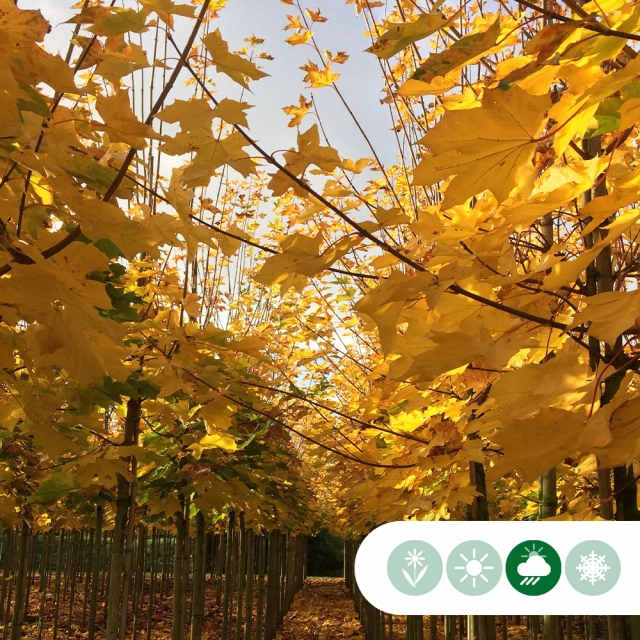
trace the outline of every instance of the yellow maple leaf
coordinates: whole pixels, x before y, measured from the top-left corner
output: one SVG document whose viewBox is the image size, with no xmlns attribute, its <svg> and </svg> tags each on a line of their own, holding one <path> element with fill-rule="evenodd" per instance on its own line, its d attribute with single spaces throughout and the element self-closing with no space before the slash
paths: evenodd
<svg viewBox="0 0 640 640">
<path fill-rule="evenodd" d="M 495 46 L 501 32 L 500 17 L 485 31 L 465 36 L 440 53 L 430 55 L 424 63 L 423 62 L 411 78 L 424 82 L 431 82 L 437 77 L 443 77 L 491 52 L 490 50 Z"/>
<path fill-rule="evenodd" d="M 371 159 L 367 158 L 361 158 L 355 161 L 348 159 L 343 159 L 343 167 L 346 171 L 350 171 L 354 173 L 359 174 L 371 163 Z"/>
<path fill-rule="evenodd" d="M 300 95 L 299 100 L 299 105 L 291 105 L 283 108 L 283 111 L 288 115 L 293 116 L 287 125 L 290 127 L 299 126 L 313 104 L 312 100 L 307 101 L 303 95 Z"/>
<path fill-rule="evenodd" d="M 35 42 L 41 42 L 50 29 L 49 22 L 44 18 L 39 10 L 23 10 L 17 7 L 13 0 L 0 0 L 0 32 L 6 34 L 11 43 L 22 48 L 31 46 L 36 47 Z"/>
<path fill-rule="evenodd" d="M 429 82 L 422 81 L 411 78 L 405 81 L 399 88 L 399 95 L 409 97 L 413 97 L 427 95 L 439 95 L 448 92 L 459 83 L 459 79 L 460 73 L 452 73 L 442 77 L 438 76 Z"/>
<path fill-rule="evenodd" d="M 288 43 L 293 46 L 297 45 L 306 44 L 310 40 L 314 33 L 307 29 L 305 29 L 302 31 L 294 34 L 285 40 Z"/>
<path fill-rule="evenodd" d="M 338 64 L 343 64 L 349 59 L 349 55 L 344 51 L 337 51 L 335 54 L 325 49 L 323 52 L 331 62 Z"/>
<path fill-rule="evenodd" d="M 216 232 L 211 233 L 218 241 L 219 248 L 226 257 L 231 257 L 237 252 L 242 244 L 242 242 L 239 238 L 249 239 L 249 235 L 241 229 L 235 224 L 235 223 L 228 226 L 227 231 L 234 236 Z"/>
<path fill-rule="evenodd" d="M 192 321 L 197 321 L 201 314 L 201 298 L 198 294 L 193 292 L 189 292 L 182 300 L 182 305 L 184 309 L 189 316 Z"/>
<path fill-rule="evenodd" d="M 214 63 L 218 71 L 227 75 L 233 80 L 245 88 L 249 88 L 246 77 L 256 80 L 258 80 L 269 75 L 262 71 L 251 61 L 229 51 L 227 43 L 222 38 L 218 28 L 207 36 L 202 41 L 209 52 Z"/>
<path fill-rule="evenodd" d="M 211 434 L 203 437 L 198 444 L 204 449 L 213 448 L 219 448 L 225 451 L 231 452 L 237 450 L 237 445 L 233 438 L 227 435 L 217 434 Z M 192 448 L 195 445 L 191 445 Z"/>
<path fill-rule="evenodd" d="M 601 448 L 593 447 L 592 452 L 596 454 L 599 463 L 608 467 L 613 467 L 632 464 L 640 451 L 640 421 L 639 417 L 640 403 L 640 398 L 636 397 L 628 400 L 620 405 L 611 415 L 610 424 L 611 441 Z"/>
<path fill-rule="evenodd" d="M 613 292 L 605 292 L 586 299 L 586 308 L 576 314 L 572 326 L 576 326 L 590 321 L 588 333 L 606 342 L 613 347 L 618 337 L 626 330 L 635 326 L 637 318 L 640 317 L 640 291 L 615 291 Z"/>
<path fill-rule="evenodd" d="M 213 116 L 221 119 L 230 124 L 235 124 L 248 127 L 247 117 L 245 111 L 253 106 L 245 102 L 241 102 L 227 98 L 223 98 L 215 108 L 213 111 Z"/>
<path fill-rule="evenodd" d="M 287 13 L 287 18 L 290 22 L 284 28 L 284 30 L 294 29 L 297 30 L 301 30 L 304 28 L 302 24 L 299 16 L 294 16 Z"/>
<path fill-rule="evenodd" d="M 413 22 L 390 25 L 389 29 L 379 37 L 377 41 L 365 51 L 372 53 L 378 57 L 384 59 L 390 58 L 402 50 L 417 41 L 427 37 L 446 25 L 453 18 L 447 19 L 439 12 L 423 13 Z M 455 18 L 457 14 L 452 17 Z"/>
<path fill-rule="evenodd" d="M 584 418 L 579 414 L 557 408 L 543 407 L 539 413 L 523 420 L 515 420 L 507 427 L 501 430 L 492 440 L 503 448 L 503 455 L 496 463 L 491 472 L 491 476 L 499 477 L 515 468 L 525 482 L 531 482 L 547 470 L 555 467 L 567 457 L 575 453 L 578 447 L 578 442 L 584 427 Z"/>
<path fill-rule="evenodd" d="M 127 42 L 124 36 L 115 36 L 107 39 L 103 52 L 95 53 L 100 62 L 96 68 L 96 72 L 103 76 L 115 85 L 123 77 L 135 71 L 149 66 L 145 53 L 142 47 L 133 43 Z"/>
<path fill-rule="evenodd" d="M 444 208 L 462 204 L 472 197 L 486 190 L 490 190 L 499 202 L 506 200 L 516 185 L 535 178 L 535 170 L 531 162 L 532 155 L 538 143 L 536 138 L 539 134 L 551 102 L 548 96 L 532 96 L 515 87 L 507 92 L 498 89 L 485 92 L 481 107 L 467 110 L 448 111 L 436 126 L 419 141 L 431 150 L 433 155 L 424 157 L 414 171 L 414 183 L 418 185 L 431 185 L 446 178 L 455 176 L 447 188 L 443 204 Z"/>
<path fill-rule="evenodd" d="M 621 118 L 619 128 L 622 130 L 629 128 L 633 126 L 640 121 L 640 98 L 631 98 L 622 105 L 619 110 Z"/>
<path fill-rule="evenodd" d="M 131 107 L 128 91 L 118 89 L 112 96 L 99 96 L 96 102 L 96 109 L 104 121 L 104 125 L 94 124 L 94 128 L 107 132 L 110 142 L 123 142 L 135 149 L 142 149 L 146 147 L 148 138 L 159 140 L 163 138 L 154 131 L 152 127 L 139 121 Z"/>
<path fill-rule="evenodd" d="M 176 4 L 171 0 L 141 0 L 141 2 L 144 7 L 157 13 L 158 17 L 171 29 L 173 29 L 174 23 L 173 15 L 179 15 L 187 17 L 193 17 L 194 13 L 194 8 L 187 5 L 180 4 Z"/>
<path fill-rule="evenodd" d="M 337 80 L 340 74 L 332 71 L 330 63 L 327 63 L 324 69 L 320 70 L 318 66 L 311 62 L 309 62 L 301 67 L 300 68 L 307 73 L 303 80 L 303 81 L 308 82 L 310 88 L 319 88 L 332 85 Z"/>
<path fill-rule="evenodd" d="M 289 279 L 291 274 L 297 274 L 312 277 L 325 270 L 337 260 L 344 256 L 361 242 L 361 238 L 345 236 L 320 253 L 322 238 L 318 233 L 314 238 L 296 233 L 284 238 L 281 243 L 282 253 L 272 256 L 266 260 L 260 271 L 253 279 L 267 285 L 281 284 Z"/>
<path fill-rule="evenodd" d="M 307 8 L 306 11 L 307 14 L 312 21 L 313 22 L 325 22 L 329 19 L 321 15 L 321 12 L 319 8 L 316 9 L 316 11 L 310 10 L 312 9 Z"/>
<path fill-rule="evenodd" d="M 500 415 L 508 419 L 523 419 L 532 417 L 542 406 L 570 410 L 577 405 L 590 401 L 590 397 L 592 375 L 588 365 L 573 354 L 562 352 L 546 362 L 538 364 L 529 364 L 519 369 L 504 374 L 493 384 L 490 397 L 495 399 L 500 409 Z"/>
<path fill-rule="evenodd" d="M 375 288 L 371 290 L 354 305 L 354 310 L 367 319 L 371 319 L 377 326 L 383 351 L 388 354 L 394 347 L 397 337 L 396 325 L 400 314 L 409 298 L 421 298 L 424 292 L 429 292 L 430 301 L 434 304 L 437 298 L 433 293 L 437 287 L 437 279 L 433 274 L 426 272 L 420 273 L 413 277 L 395 270 L 390 273 L 389 277 Z"/>
<path fill-rule="evenodd" d="M 220 431 L 226 431 L 231 425 L 233 420 L 232 417 L 235 412 L 235 407 L 233 403 L 222 395 L 218 395 L 217 397 L 200 408 L 200 414 L 204 420 L 207 431 L 210 435 Z"/>
<path fill-rule="evenodd" d="M 214 113 L 206 99 L 192 99 L 187 101 L 181 100 L 176 100 L 170 105 L 158 113 L 155 117 L 163 122 L 172 123 L 179 122 L 182 131 L 191 131 L 195 129 L 211 129 Z"/>
<path fill-rule="evenodd" d="M 309 165 L 314 165 L 326 172 L 330 172 L 336 169 L 342 163 L 337 151 L 331 147 L 321 146 L 318 127 L 315 123 L 306 131 L 297 136 L 298 150 L 292 149 L 283 154 L 286 161 L 286 165 L 289 170 L 296 175 L 302 175 Z"/>
<path fill-rule="evenodd" d="M 146 20 L 148 14 L 148 10 L 136 11 L 130 8 L 112 7 L 90 26 L 86 29 L 98 36 L 105 36 L 109 37 L 120 36 L 130 32 L 141 33 L 147 31 Z"/>
</svg>

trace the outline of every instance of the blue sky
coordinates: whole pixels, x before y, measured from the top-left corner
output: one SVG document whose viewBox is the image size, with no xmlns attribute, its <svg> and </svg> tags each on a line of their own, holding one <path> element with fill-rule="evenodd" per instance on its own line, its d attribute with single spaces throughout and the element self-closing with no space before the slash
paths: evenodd
<svg viewBox="0 0 640 640">
<path fill-rule="evenodd" d="M 297 104 L 300 93 L 310 97 L 302 81 L 305 74 L 298 68 L 309 60 L 318 62 L 316 54 L 308 45 L 291 46 L 283 40 L 294 32 L 282 30 L 288 21 L 285 15 L 295 13 L 295 7 L 283 4 L 278 0 L 230 0 L 213 27 L 218 27 L 232 50 L 241 49 L 245 38 L 252 34 L 265 40 L 261 48 L 274 57 L 274 61 L 260 60 L 261 64 L 270 77 L 251 83 L 253 95 L 245 92 L 243 99 L 256 107 L 249 111 L 249 121 L 252 134 L 270 151 L 289 148 L 295 145 L 296 130 L 286 127 L 289 117 L 281 111 L 283 106 Z M 371 42 L 364 34 L 366 24 L 362 16 L 356 16 L 354 5 L 348 5 L 342 0 L 319 0 L 309 8 L 319 7 L 329 21 L 313 26 L 319 46 L 334 51 L 345 51 L 351 56 L 344 65 L 333 65 L 334 70 L 342 73 L 337 85 L 372 142 L 384 164 L 389 165 L 396 160 L 397 149 L 394 135 L 390 130 L 390 117 L 387 105 L 380 105 L 382 82 L 380 68 L 374 56 L 364 52 Z M 333 90 L 329 87 L 315 90 L 313 94 L 330 141 L 344 157 L 356 158 L 372 156 L 367 145 Z M 47 47 L 65 54 L 70 30 L 69 25 L 62 24 L 72 15 L 73 0 L 19 0 L 20 8 L 39 8 L 54 28 L 47 38 Z M 217 74 L 218 97 L 239 98 L 243 88 Z M 177 18 L 175 38 L 180 43 L 185 42 L 190 24 L 188 20 Z M 180 86 L 172 94 L 174 98 L 187 96 Z M 303 128 L 310 126 L 314 120 L 308 116 L 303 123 Z"/>
</svg>

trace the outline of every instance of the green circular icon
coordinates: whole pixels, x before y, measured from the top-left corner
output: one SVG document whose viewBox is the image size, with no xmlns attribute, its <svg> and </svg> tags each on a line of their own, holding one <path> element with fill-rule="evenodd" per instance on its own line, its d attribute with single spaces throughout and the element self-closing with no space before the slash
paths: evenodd
<svg viewBox="0 0 640 640">
<path fill-rule="evenodd" d="M 409 540 L 396 547 L 390 555 L 387 564 L 387 574 L 393 586 L 399 591 L 407 595 L 417 596 L 426 594 L 435 588 L 440 581 L 443 571 L 443 563 L 437 551 L 432 545 L 420 540 Z"/>
<path fill-rule="evenodd" d="M 499 582 L 502 572 L 502 561 L 497 551 L 490 545 L 482 541 L 473 540 L 464 542 L 455 547 L 449 556 L 447 562 L 447 576 L 455 589 L 464 594 L 474 596 L 484 595 L 493 589 Z"/>
<path fill-rule="evenodd" d="M 621 571 L 621 565 L 619 557 L 614 549 L 609 545 L 601 541 L 590 540 L 581 543 L 574 547 L 568 555 L 565 564 L 565 573 L 568 581 L 575 590 L 586 595 L 602 595 L 612 589 L 618 581 Z"/>
<path fill-rule="evenodd" d="M 529 540 L 519 544 L 511 550 L 507 558 L 505 570 L 509 582 L 516 590 L 525 595 L 532 596 L 543 595 L 555 587 L 561 577 L 561 561 L 557 552 L 547 542 L 536 540 Z"/>
</svg>

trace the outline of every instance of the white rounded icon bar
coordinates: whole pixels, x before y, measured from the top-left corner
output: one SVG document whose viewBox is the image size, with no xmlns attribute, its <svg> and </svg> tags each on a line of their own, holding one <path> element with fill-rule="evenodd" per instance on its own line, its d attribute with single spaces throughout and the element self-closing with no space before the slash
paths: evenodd
<svg viewBox="0 0 640 640">
<path fill-rule="evenodd" d="M 579 615 L 589 613 L 597 615 L 629 615 L 638 613 L 638 595 L 640 587 L 640 522 L 580 522 L 564 521 L 542 522 L 396 522 L 382 525 L 367 536 L 358 550 L 355 562 L 355 577 L 361 592 L 368 602 L 384 612 L 399 615 L 517 615 Z"/>
</svg>

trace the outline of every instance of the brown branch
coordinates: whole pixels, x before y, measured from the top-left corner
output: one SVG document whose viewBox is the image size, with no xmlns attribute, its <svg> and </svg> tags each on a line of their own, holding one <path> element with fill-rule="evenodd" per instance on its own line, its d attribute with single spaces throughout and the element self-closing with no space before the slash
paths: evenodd
<svg viewBox="0 0 640 640">
<path fill-rule="evenodd" d="M 217 232 L 269 253 L 273 255 L 280 255 L 280 252 L 272 248 L 261 245 L 256 242 L 243 237 L 228 231 L 224 230 L 216 225 L 207 222 L 190 213 L 190 218 L 208 227 Z M 335 273 L 361 278 L 366 278 L 378 280 L 380 276 L 358 273 L 331 267 L 328 270 Z"/>
<path fill-rule="evenodd" d="M 545 8 L 536 5 L 526 0 L 516 0 L 519 4 L 536 11 L 546 16 L 565 23 L 575 25 L 576 28 L 584 28 L 604 36 L 608 36 L 617 37 L 630 40 L 640 41 L 640 35 L 612 29 L 591 20 L 577 21 Z"/>
<path fill-rule="evenodd" d="M 67 236 L 51 247 L 42 252 L 43 258 L 47 259 L 55 255 L 71 244 L 74 241 L 81 235 L 81 230 L 78 224 Z M 21 252 L 16 252 L 13 262 L 16 262 L 20 264 L 34 264 L 35 261 Z M 4 275 L 9 272 L 12 268 L 10 263 L 9 263 L 0 267 L 0 276 Z"/>
</svg>

